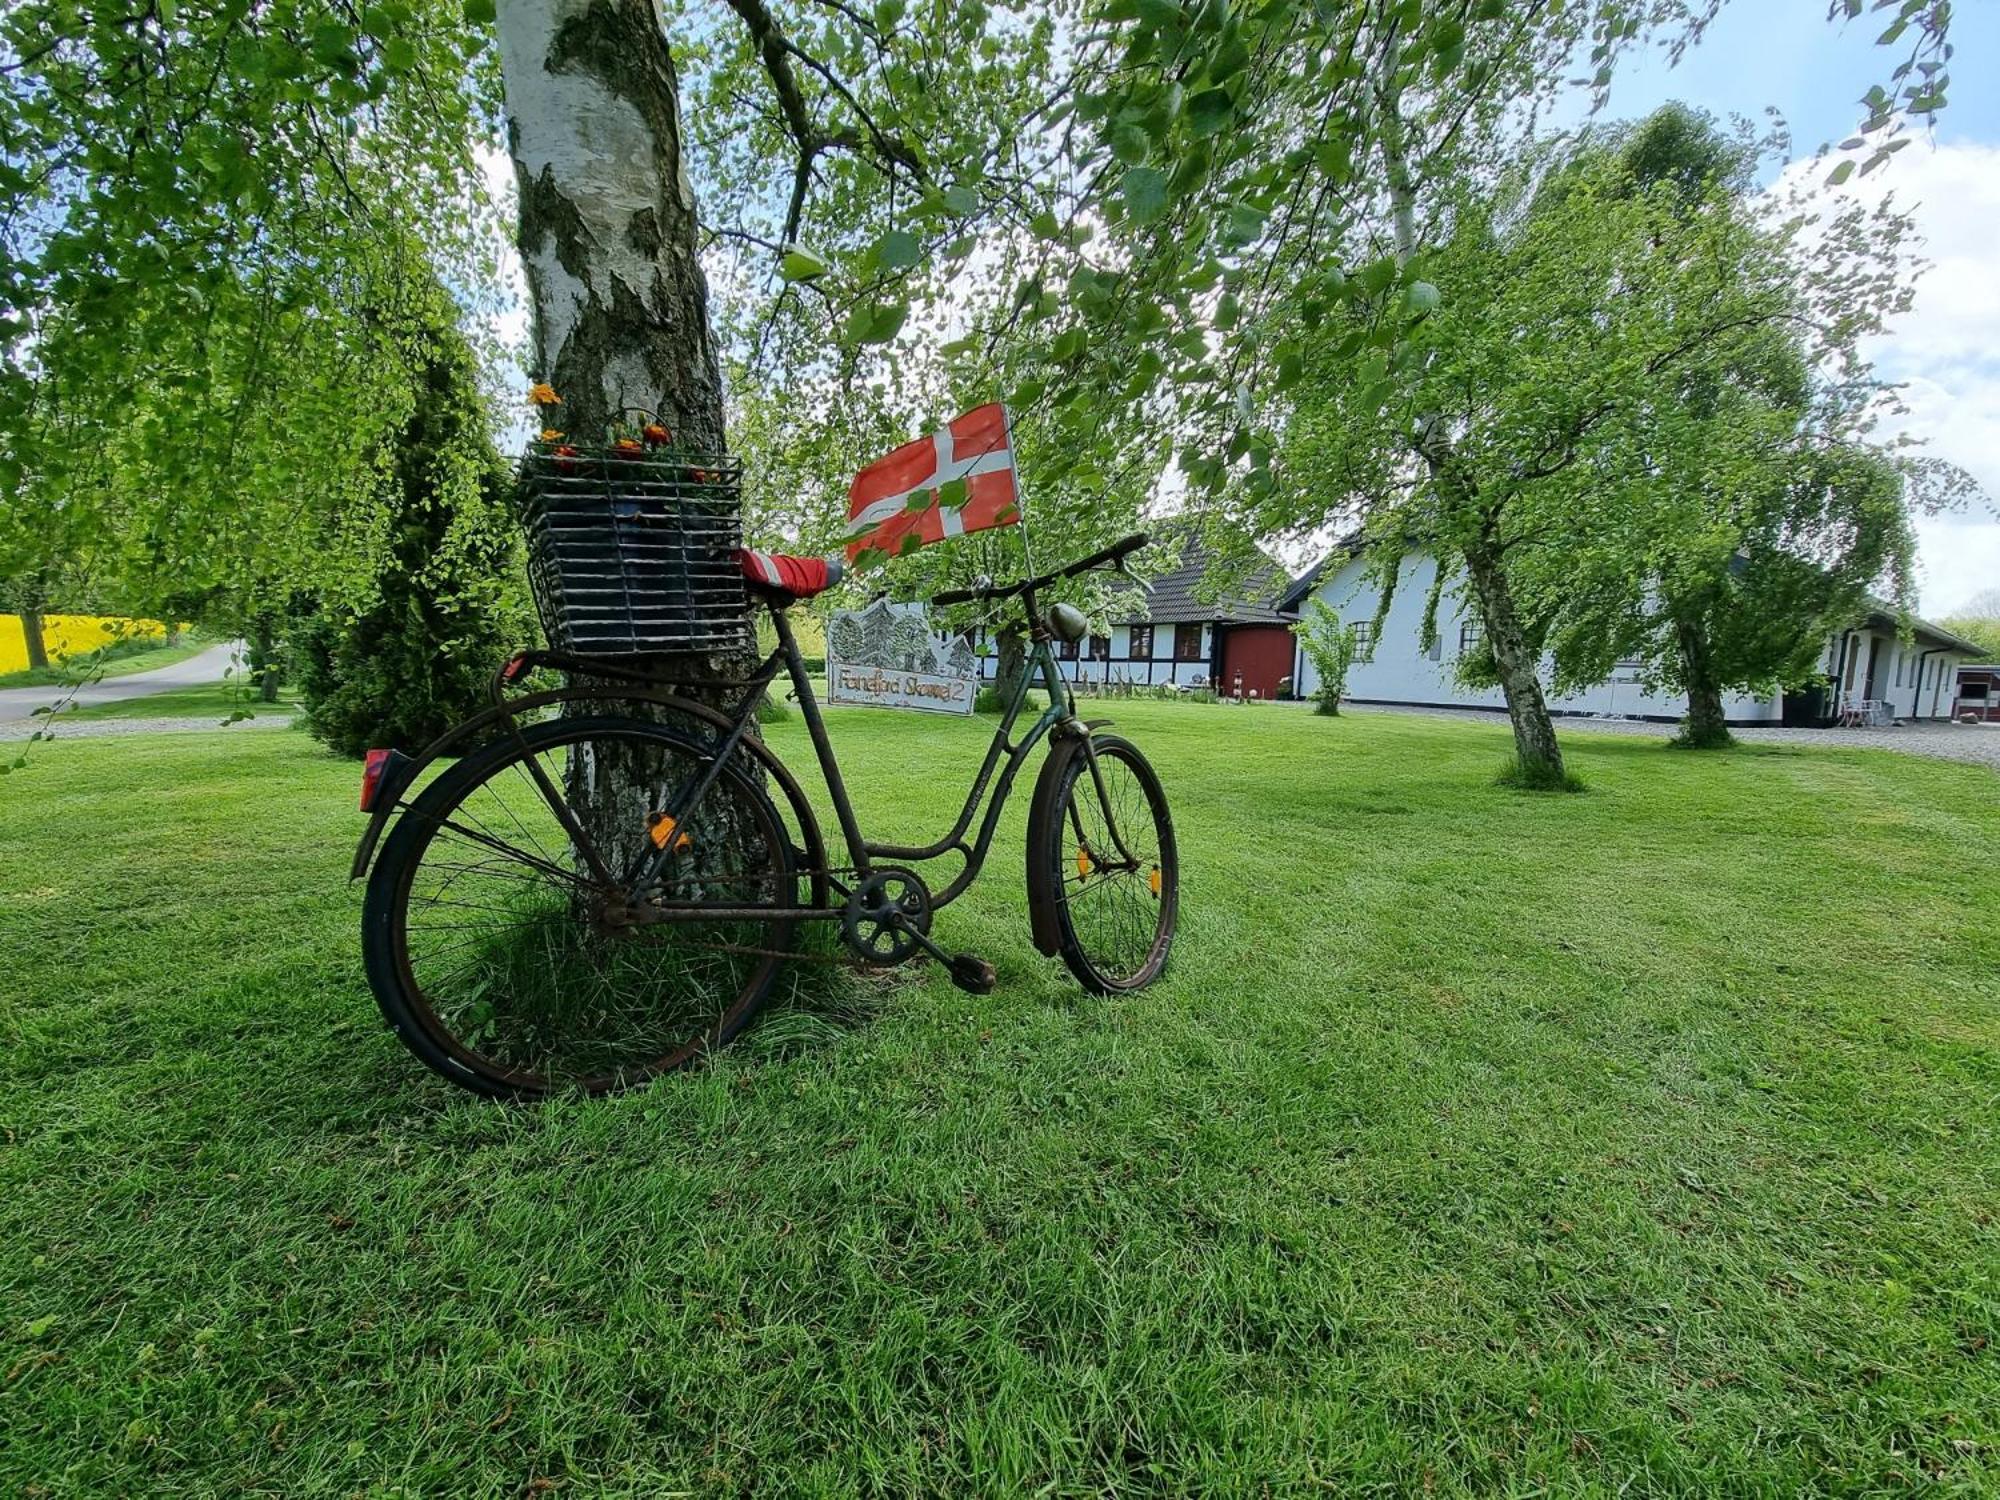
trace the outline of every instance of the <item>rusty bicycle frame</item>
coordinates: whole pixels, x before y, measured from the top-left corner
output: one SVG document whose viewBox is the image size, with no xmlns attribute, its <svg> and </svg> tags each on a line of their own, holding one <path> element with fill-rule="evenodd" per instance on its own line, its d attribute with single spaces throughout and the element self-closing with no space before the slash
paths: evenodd
<svg viewBox="0 0 2000 1500">
<path fill-rule="evenodd" d="M 798 827 L 811 894 L 807 904 L 795 906 L 628 902 L 626 919 L 634 925 L 721 920 L 785 921 L 840 920 L 852 880 L 866 880 L 879 861 L 923 864 L 956 851 L 966 861 L 957 876 L 928 897 L 933 912 L 959 897 L 979 876 L 1016 777 L 1035 745 L 1048 736 L 1055 747 L 1043 765 L 1042 780 L 1049 783 L 1074 753 L 1085 754 L 1120 862 L 1138 866 L 1114 820 L 1090 735 L 1109 720 L 1080 720 L 1051 648 L 1053 632 L 1037 607 L 1036 591 L 1054 580 L 1120 559 L 1146 540 L 1137 536 L 1064 569 L 994 589 L 938 599 L 1020 597 L 1025 608 L 1032 647 L 1030 666 L 1017 680 L 964 803 L 949 832 L 927 845 L 906 845 L 868 840 L 861 831 L 808 669 L 787 617 L 788 600 L 768 599 L 778 643 L 750 676 L 725 683 L 745 691 L 731 714 L 672 691 L 678 682 L 621 666 L 617 659 L 546 650 L 519 652 L 494 675 L 492 706 L 440 737 L 400 770 L 393 793 L 375 810 L 352 865 L 351 879 L 365 874 L 383 832 L 425 766 L 496 726 L 519 737 L 521 716 L 555 706 L 594 702 L 644 702 L 672 709 L 719 733 L 717 744 L 697 744 L 707 764 L 664 811 L 680 823 L 739 755 L 777 783 Z M 751 731 L 758 705 L 781 671 L 789 675 L 851 863 L 831 866 L 817 817 L 792 771 Z M 671 840 L 651 848 L 623 873 L 612 871 L 585 835 L 575 815 L 534 756 L 528 764 L 539 790 L 601 883 L 635 896 L 657 879 L 672 856 Z M 511 685 L 538 666 L 564 671 L 573 681 L 564 687 L 509 698 Z M 1031 921 L 1036 947 L 1047 954 L 1056 950 L 1055 916 L 1035 900 L 1031 881 Z M 1049 694 L 1049 705 L 1019 739 L 1012 738 L 1037 675 Z M 577 676 L 611 680 L 611 686 L 576 685 Z M 977 837 L 966 842 L 977 817 Z"/>
</svg>

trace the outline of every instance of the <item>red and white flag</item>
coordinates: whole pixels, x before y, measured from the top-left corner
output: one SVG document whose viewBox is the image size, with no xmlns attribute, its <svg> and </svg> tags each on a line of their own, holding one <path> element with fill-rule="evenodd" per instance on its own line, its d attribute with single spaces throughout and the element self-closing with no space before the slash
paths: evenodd
<svg viewBox="0 0 2000 1500">
<path fill-rule="evenodd" d="M 933 436 L 909 442 L 861 470 L 851 485 L 847 553 L 850 561 L 869 548 L 894 556 L 909 548 L 1020 521 L 1020 509 L 1005 405 L 992 402 L 957 417 Z M 965 491 L 957 505 L 941 503 L 938 490 L 954 481 L 963 481 Z M 926 492 L 931 496 L 929 505 L 914 504 Z"/>
</svg>

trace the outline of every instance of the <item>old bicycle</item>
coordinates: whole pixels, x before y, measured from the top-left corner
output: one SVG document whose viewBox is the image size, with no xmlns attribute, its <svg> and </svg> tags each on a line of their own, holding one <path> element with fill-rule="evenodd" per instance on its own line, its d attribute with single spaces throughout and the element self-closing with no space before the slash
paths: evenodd
<svg viewBox="0 0 2000 1500">
<path fill-rule="evenodd" d="M 967 991 L 990 991 L 995 971 L 981 957 L 948 953 L 933 939 L 933 918 L 979 876 L 1014 781 L 1036 744 L 1049 741 L 1027 820 L 1027 884 L 1032 941 L 1094 992 L 1137 990 L 1161 974 L 1176 929 L 1178 869 L 1173 827 L 1161 781 L 1136 746 L 1079 716 L 1050 644 L 1082 633 L 1081 613 L 1037 598 L 1059 580 L 1120 564 L 1147 540 L 1137 535 L 1051 572 L 939 594 L 933 603 L 1019 601 L 1031 651 L 952 828 L 928 845 L 900 845 L 867 839 L 851 801 L 787 610 L 838 580 L 838 563 L 722 548 L 729 537 L 701 532 L 701 516 L 724 513 L 704 496 L 734 479 L 719 460 L 648 480 L 620 474 L 610 520 L 627 540 L 615 654 L 605 654 L 575 576 L 555 610 L 548 597 L 563 581 L 536 581 L 553 646 L 516 655 L 495 676 L 494 705 L 416 757 L 372 753 L 362 803 L 373 815 L 352 870 L 368 877 L 363 916 L 365 968 L 385 1018 L 421 1061 L 460 1086 L 500 1097 L 617 1090 L 685 1065 L 734 1037 L 764 1002 L 808 922 L 835 923 L 850 962 L 885 967 L 925 953 Z M 727 618 L 699 590 L 724 587 L 718 555 L 753 602 L 769 611 L 777 640 L 726 713 L 630 665 L 648 626 L 629 617 L 648 580 L 633 571 L 655 536 L 670 537 L 667 593 L 689 602 L 685 622 Z M 758 705 L 782 674 L 796 697 L 835 816 L 843 859 L 834 860 L 800 781 L 754 731 Z M 609 465 L 570 460 L 547 489 L 582 489 Z M 564 687 L 522 694 L 514 687 L 537 667 L 568 673 Z M 1048 707 L 1018 735 L 1031 683 L 1045 688 Z M 956 854 L 961 867 L 936 887 L 918 869 Z"/>
</svg>

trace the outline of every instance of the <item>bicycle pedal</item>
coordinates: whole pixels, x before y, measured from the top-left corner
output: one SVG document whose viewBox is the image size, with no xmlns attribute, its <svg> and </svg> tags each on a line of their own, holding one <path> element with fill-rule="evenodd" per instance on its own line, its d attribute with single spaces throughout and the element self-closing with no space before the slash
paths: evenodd
<svg viewBox="0 0 2000 1500">
<path fill-rule="evenodd" d="M 956 987 L 969 993 L 983 995 L 991 993 L 996 986 L 997 978 L 994 966 L 989 962 L 971 954 L 959 954 L 951 957 L 949 964 L 950 977 Z"/>
</svg>

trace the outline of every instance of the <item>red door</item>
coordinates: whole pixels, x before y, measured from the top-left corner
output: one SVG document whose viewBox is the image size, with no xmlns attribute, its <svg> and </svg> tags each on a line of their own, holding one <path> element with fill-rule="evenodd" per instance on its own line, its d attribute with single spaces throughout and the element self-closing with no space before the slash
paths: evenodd
<svg viewBox="0 0 2000 1500">
<path fill-rule="evenodd" d="M 1246 696 L 1253 691 L 1262 700 L 1276 697 L 1280 680 L 1292 672 L 1293 636 L 1289 628 L 1281 625 L 1232 625 L 1223 628 L 1222 670 L 1216 688 L 1225 695 L 1234 695 L 1238 690 L 1238 674 L 1241 678 L 1241 690 Z"/>
</svg>

